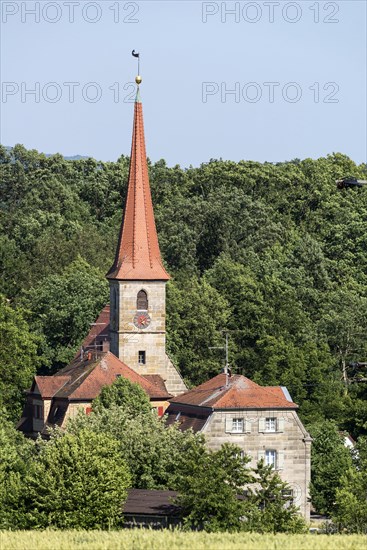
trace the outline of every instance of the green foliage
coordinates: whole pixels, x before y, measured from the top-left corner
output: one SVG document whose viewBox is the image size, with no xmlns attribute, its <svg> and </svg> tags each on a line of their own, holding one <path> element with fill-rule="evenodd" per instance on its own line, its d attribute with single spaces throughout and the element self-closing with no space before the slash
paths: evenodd
<svg viewBox="0 0 367 550">
<path fill-rule="evenodd" d="M 113 405 L 109 408 L 101 408 L 87 416 L 81 412 L 75 419 L 69 421 L 67 428 L 69 432 L 78 435 L 80 431 L 86 429 L 98 434 L 105 434 L 117 440 L 119 454 L 126 462 L 132 475 L 132 487 L 143 489 L 175 489 L 179 473 L 193 453 L 199 453 L 203 448 L 203 438 L 199 435 L 195 435 L 190 431 L 182 432 L 175 426 L 168 428 L 164 424 L 153 411 L 146 413 L 143 408 L 140 414 L 133 416 L 122 406 Z"/>
<path fill-rule="evenodd" d="M 246 506 L 246 522 L 244 525 L 245 530 L 267 533 L 272 532 L 300 533 L 306 532 L 307 528 L 306 524 L 303 518 L 299 515 L 297 507 L 292 502 L 292 497 L 289 491 L 289 485 L 281 479 L 278 473 L 274 471 L 272 465 L 266 465 L 262 459 L 257 465 L 254 471 L 257 486 L 255 490 L 250 489 Z"/>
<path fill-rule="evenodd" d="M 168 286 L 167 314 L 168 350 L 188 383 L 199 383 L 219 371 L 223 363 L 222 353 L 208 348 L 223 345 L 223 330 L 230 330 L 230 360 L 233 371 L 243 373 L 264 384 L 285 384 L 300 407 L 301 417 L 310 423 L 332 418 L 356 437 L 367 433 L 365 422 L 366 384 L 348 384 L 356 375 L 348 368 L 349 362 L 366 360 L 367 294 L 367 189 L 337 190 L 334 181 L 346 174 L 366 178 L 366 165 L 357 166 L 345 155 L 338 153 L 317 160 L 307 159 L 278 164 L 213 160 L 195 168 L 168 167 L 164 160 L 149 165 L 152 193 L 162 254 L 173 279 Z M 103 275 L 111 264 L 117 240 L 128 176 L 129 158 L 121 156 L 116 163 L 103 163 L 90 158 L 67 162 L 60 154 L 49 157 L 18 145 L 11 150 L 0 148 L 0 204 L 2 215 L 0 219 L 0 292 L 27 305 L 31 331 L 46 336 L 46 345 L 39 347 L 43 367 L 61 368 L 69 360 L 108 297 L 102 283 Z"/>
<path fill-rule="evenodd" d="M 313 505 L 319 513 L 330 514 L 335 510 L 335 504 L 337 491 L 340 486 L 342 476 L 352 467 L 352 458 L 349 450 L 344 446 L 343 435 L 340 434 L 337 427 L 333 421 L 325 421 L 308 427 L 313 439 L 311 461 L 311 480 L 310 491 Z"/>
<path fill-rule="evenodd" d="M 28 440 L 18 431 L 14 427 L 12 423 L 7 420 L 3 414 L 0 414 L 0 529 L 9 529 L 24 528 L 26 524 L 25 518 L 24 495 L 25 490 L 24 479 L 29 467 L 35 447 L 33 442 Z"/>
<path fill-rule="evenodd" d="M 21 308 L 16 308 L 12 307 L 5 297 L 0 295 L 0 409 L 5 408 L 8 416 L 14 420 L 19 419 L 21 413 L 24 400 L 24 390 L 30 386 L 33 377 L 40 362 L 40 358 L 37 353 L 38 347 L 42 340 L 32 333 L 25 319 L 26 312 Z"/>
<path fill-rule="evenodd" d="M 52 365 L 54 369 L 62 367 L 71 360 L 81 342 L 82 338 L 89 332 L 90 326 L 108 299 L 108 286 L 104 276 L 98 268 L 92 268 L 85 260 L 78 258 L 66 269 L 62 275 L 50 275 L 43 279 L 41 283 L 26 292 L 20 301 L 31 311 L 29 318 L 29 324 L 34 331 L 44 336 L 46 343 L 43 353 L 47 358 L 46 367 Z"/>
<path fill-rule="evenodd" d="M 367 534 L 367 438 L 360 438 L 354 451 L 354 462 L 353 467 L 349 467 L 341 477 L 339 486 L 336 490 L 336 501 L 334 509 L 333 518 L 334 522 L 338 524 L 340 530 L 350 533 L 359 533 Z"/>
<path fill-rule="evenodd" d="M 32 528 L 79 528 L 89 529 L 104 528 L 118 525 L 121 521 L 123 504 L 127 496 L 127 490 L 130 485 L 130 475 L 127 467 L 118 452 L 118 443 L 108 435 L 81 429 L 77 436 L 70 434 L 62 435 L 55 433 L 33 462 L 26 480 L 26 487 L 28 502 L 27 520 Z"/>
<path fill-rule="evenodd" d="M 215 288 L 211 286 L 205 279 L 198 281 L 196 277 L 187 278 L 169 283 L 167 289 L 167 328 L 168 336 L 167 347 L 173 361 L 191 384 L 199 384 L 219 373 L 224 363 L 224 352 L 218 353 L 210 352 L 209 346 L 223 346 L 223 335 L 221 331 L 227 324 L 229 310 L 226 301 Z"/>
<path fill-rule="evenodd" d="M 151 414 L 152 412 L 149 397 L 139 385 L 131 382 L 122 376 L 117 378 L 115 382 L 109 386 L 104 386 L 100 394 L 93 402 L 93 410 L 97 412 L 105 409 L 109 409 L 115 406 L 122 407 L 126 413 L 132 417 L 134 417 L 139 414 Z"/>
<path fill-rule="evenodd" d="M 241 458 L 240 453 L 240 448 L 230 444 L 224 444 L 219 451 L 208 451 L 201 450 L 200 454 L 193 456 L 189 464 L 186 464 L 179 479 L 178 488 L 180 493 L 177 502 L 182 509 L 182 514 L 185 526 L 190 529 L 203 529 L 208 532 L 225 531 L 238 531 L 241 527 L 241 518 L 244 512 L 243 502 L 236 497 L 243 492 L 244 485 L 253 481 L 253 477 L 246 465 L 249 461 L 249 457 Z"/>
</svg>

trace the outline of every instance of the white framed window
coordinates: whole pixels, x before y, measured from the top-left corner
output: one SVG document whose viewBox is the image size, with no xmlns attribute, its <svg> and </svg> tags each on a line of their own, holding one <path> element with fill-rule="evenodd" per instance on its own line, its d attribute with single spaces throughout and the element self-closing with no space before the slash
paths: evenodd
<svg viewBox="0 0 367 550">
<path fill-rule="evenodd" d="M 244 419 L 242 418 L 232 418 L 232 430 L 230 430 L 234 433 L 243 433 L 244 431 Z"/>
<path fill-rule="evenodd" d="M 258 425 L 258 431 L 261 433 L 278 433 L 284 431 L 284 417 L 271 417 L 267 417 L 259 418 Z"/>
<path fill-rule="evenodd" d="M 142 350 L 140 351 L 138 351 L 138 364 L 143 365 L 147 364 L 146 363 L 146 352 Z"/>
<path fill-rule="evenodd" d="M 266 450 L 265 453 L 265 464 L 268 465 L 272 465 L 274 469 L 276 469 L 277 463 L 277 452 L 274 450 Z"/>
<path fill-rule="evenodd" d="M 225 420 L 225 431 L 228 433 L 238 434 L 247 433 L 251 433 L 251 423 L 243 417 L 238 416 L 234 417 L 226 415 Z"/>
<path fill-rule="evenodd" d="M 265 431 L 268 432 L 276 432 L 277 430 L 277 419 L 274 417 L 266 417 L 265 420 Z"/>
<path fill-rule="evenodd" d="M 278 470 L 282 470 L 284 467 L 284 458 L 285 452 L 282 450 L 278 451 L 274 449 L 269 449 L 263 450 L 258 451 L 258 460 L 263 459 L 266 465 L 271 465 L 274 469 Z"/>
</svg>

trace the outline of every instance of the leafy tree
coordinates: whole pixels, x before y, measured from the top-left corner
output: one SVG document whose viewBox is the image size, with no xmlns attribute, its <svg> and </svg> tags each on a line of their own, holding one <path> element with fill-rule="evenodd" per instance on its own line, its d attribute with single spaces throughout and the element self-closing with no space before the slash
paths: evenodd
<svg viewBox="0 0 367 550">
<path fill-rule="evenodd" d="M 365 336 L 367 329 L 367 298 L 363 296 L 353 288 L 343 288 L 329 294 L 326 310 L 320 323 L 321 328 L 325 333 L 329 343 L 332 352 L 335 356 L 341 371 L 341 376 L 345 385 L 348 386 L 349 378 L 348 362 L 357 360 L 367 354 L 367 348 Z"/>
<path fill-rule="evenodd" d="M 266 465 L 261 459 L 254 470 L 256 483 L 257 485 L 256 489 L 249 489 L 248 499 L 246 505 L 246 521 L 244 524 L 244 530 L 253 530 L 259 532 L 276 532 L 299 533 L 306 532 L 307 528 L 304 519 L 300 516 L 298 508 L 292 502 L 292 497 L 289 490 L 289 485 L 281 479 L 278 473 L 274 471 L 272 465 Z"/>
<path fill-rule="evenodd" d="M 208 349 L 212 346 L 223 346 L 223 330 L 226 326 L 229 312 L 226 300 L 204 279 L 198 281 L 196 277 L 186 277 L 181 280 L 169 283 L 167 297 L 167 323 L 168 339 L 167 346 L 172 358 L 182 373 L 191 383 L 198 384 L 219 373 L 224 363 L 223 359 L 224 355 L 214 354 Z"/>
<path fill-rule="evenodd" d="M 36 372 L 36 368 L 40 363 L 40 358 L 37 354 L 37 349 L 42 340 L 34 334 L 32 332 L 25 319 L 25 311 L 21 308 L 13 308 L 4 296 L 0 296 L 0 408 L 5 408 L 8 416 L 14 420 L 19 419 L 24 401 L 24 391 L 30 387 L 32 379 Z"/>
<path fill-rule="evenodd" d="M 313 505 L 319 513 L 328 514 L 332 513 L 335 508 L 336 494 L 341 482 L 341 478 L 352 466 L 352 459 L 349 450 L 344 446 L 343 437 L 339 432 L 335 423 L 331 421 L 324 421 L 317 424 L 309 426 L 310 433 L 313 438 L 311 461 L 311 479 L 310 492 Z"/>
<path fill-rule="evenodd" d="M 123 377 L 118 377 L 112 385 L 103 387 L 100 394 L 93 402 L 93 411 L 101 411 L 104 409 L 109 409 L 115 406 L 122 407 L 127 414 L 133 417 L 139 414 L 151 414 L 152 412 L 149 397 L 139 385 L 130 381 Z"/>
<path fill-rule="evenodd" d="M 82 339 L 89 331 L 90 325 L 95 319 L 97 315 L 108 300 L 108 286 L 103 274 L 97 269 L 90 266 L 83 259 L 79 258 L 69 266 L 62 275 L 51 275 L 46 278 L 38 285 L 24 294 L 22 301 L 31 312 L 29 316 L 29 322 L 32 329 L 45 337 L 46 343 L 44 352 L 49 361 L 44 366 L 52 365 L 55 369 L 60 368 L 70 361 Z"/>
<path fill-rule="evenodd" d="M 168 427 L 152 412 L 147 413 L 142 411 L 134 417 L 122 406 L 113 405 L 109 408 L 101 408 L 87 416 L 82 412 L 74 419 L 69 421 L 67 428 L 69 432 L 78 436 L 80 431 L 86 429 L 98 434 L 104 434 L 114 438 L 118 443 L 118 451 L 122 459 L 126 461 L 132 476 L 132 487 L 144 489 L 175 489 L 181 470 L 190 459 L 191 455 L 204 449 L 202 436 L 193 434 L 190 430 L 182 433 L 176 426 Z"/>
<path fill-rule="evenodd" d="M 64 529 L 71 528 L 87 529 L 104 528 L 117 525 L 121 522 L 123 505 L 127 495 L 127 490 L 130 485 L 130 475 L 127 467 L 118 452 L 118 443 L 108 435 L 81 429 L 77 436 L 69 433 L 64 435 L 55 433 L 41 451 L 38 457 L 34 460 L 26 480 L 26 488 L 29 501 L 27 517 L 30 527 L 37 528 L 51 527 Z"/>
<path fill-rule="evenodd" d="M 359 438 L 354 454 L 354 465 L 345 471 L 340 480 L 340 485 L 336 490 L 336 501 L 333 516 L 334 522 L 338 524 L 340 530 L 346 531 L 349 533 L 360 533 L 367 534 L 367 438 Z"/>
<path fill-rule="evenodd" d="M 178 483 L 179 495 L 177 502 L 181 508 L 184 525 L 190 529 L 204 529 L 209 532 L 222 531 L 238 531 L 241 526 L 241 519 L 244 513 L 244 502 L 237 497 L 243 492 L 244 485 L 253 481 L 250 471 L 246 466 L 250 459 L 246 457 L 242 458 L 240 454 L 240 448 L 230 444 L 224 444 L 219 451 L 207 451 L 194 455 L 189 465 L 185 465 Z"/>
<path fill-rule="evenodd" d="M 8 529 L 25 528 L 26 523 L 25 517 L 26 513 L 24 497 L 25 489 L 24 479 L 27 473 L 35 447 L 34 443 L 24 437 L 20 432 L 16 430 L 11 422 L 7 420 L 5 415 L 1 412 L 0 417 L 0 529 Z"/>
</svg>

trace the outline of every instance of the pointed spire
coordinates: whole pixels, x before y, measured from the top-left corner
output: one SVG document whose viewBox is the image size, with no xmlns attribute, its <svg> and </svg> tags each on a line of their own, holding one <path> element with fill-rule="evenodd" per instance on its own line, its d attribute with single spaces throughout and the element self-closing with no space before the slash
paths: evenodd
<svg viewBox="0 0 367 550">
<path fill-rule="evenodd" d="M 134 118 L 132 144 L 130 162 L 128 188 L 123 220 L 121 227 L 115 259 L 112 267 L 106 275 L 108 279 L 129 280 L 166 280 L 170 278 L 162 263 L 156 229 L 149 181 L 144 132 L 142 105 L 138 85 L 134 108 Z"/>
</svg>

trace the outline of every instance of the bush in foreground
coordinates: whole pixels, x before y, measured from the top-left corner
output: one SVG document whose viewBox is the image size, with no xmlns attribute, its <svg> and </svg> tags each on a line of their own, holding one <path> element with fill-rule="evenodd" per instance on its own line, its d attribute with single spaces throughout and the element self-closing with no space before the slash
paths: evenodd
<svg viewBox="0 0 367 550">
<path fill-rule="evenodd" d="M 122 518 L 122 508 L 127 496 L 127 490 L 130 485 L 130 472 L 118 452 L 118 443 L 108 435 L 82 430 L 77 436 L 70 434 L 61 435 L 54 433 L 50 441 L 42 446 L 40 453 L 34 462 L 27 478 L 25 489 L 29 499 L 27 515 L 29 526 L 35 528 L 55 527 L 65 529 L 70 528 L 87 529 L 104 528 L 119 524 Z"/>
</svg>

